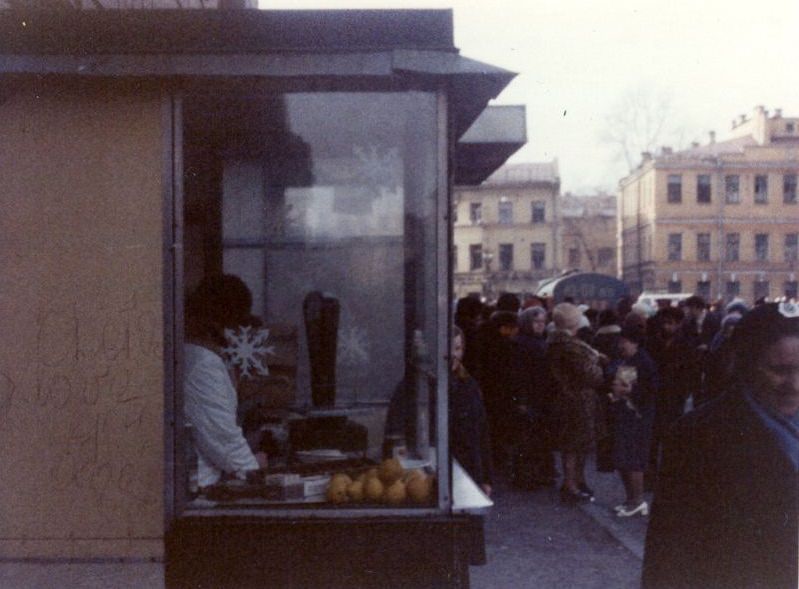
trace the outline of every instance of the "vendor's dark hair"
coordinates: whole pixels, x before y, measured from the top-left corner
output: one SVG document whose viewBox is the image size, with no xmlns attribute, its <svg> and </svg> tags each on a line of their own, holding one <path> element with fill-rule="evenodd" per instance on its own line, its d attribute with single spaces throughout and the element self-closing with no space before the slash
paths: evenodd
<svg viewBox="0 0 799 589">
<path fill-rule="evenodd" d="M 235 327 L 235 323 L 248 315 L 252 306 L 252 294 L 242 279 L 237 276 L 228 274 L 219 274 L 206 277 L 187 297 L 185 307 L 187 331 L 189 336 L 210 337 L 224 343 L 223 329 Z"/>
</svg>

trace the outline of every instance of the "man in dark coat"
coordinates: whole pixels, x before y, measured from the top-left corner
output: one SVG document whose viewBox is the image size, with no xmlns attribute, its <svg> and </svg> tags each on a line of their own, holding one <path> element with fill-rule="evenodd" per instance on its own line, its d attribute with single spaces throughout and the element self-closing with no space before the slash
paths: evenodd
<svg viewBox="0 0 799 589">
<path fill-rule="evenodd" d="M 685 300 L 685 319 L 680 330 L 678 344 L 684 350 L 689 361 L 684 365 L 683 380 L 686 396 L 693 395 L 694 406 L 697 406 L 707 400 L 703 385 L 703 377 L 706 357 L 712 341 L 720 327 L 720 319 L 708 309 L 702 296 L 694 295 Z"/>
<path fill-rule="evenodd" d="M 736 359 L 736 387 L 679 420 L 665 441 L 663 459 L 646 541 L 643 575 L 643 589 L 727 589 L 796 589 L 799 582 L 799 309 L 794 304 L 766 304 L 746 314 L 734 333 Z"/>
<path fill-rule="evenodd" d="M 504 467 L 514 476 L 514 470 L 521 465 L 513 463 L 516 450 L 521 440 L 523 423 L 527 408 L 529 389 L 528 374 L 524 362 L 525 358 L 522 349 L 514 339 L 518 332 L 518 319 L 516 313 L 509 311 L 496 311 L 490 317 L 479 346 L 479 362 L 476 377 L 482 391 L 489 424 L 489 429 L 492 442 L 494 463 L 499 467 Z"/>
</svg>

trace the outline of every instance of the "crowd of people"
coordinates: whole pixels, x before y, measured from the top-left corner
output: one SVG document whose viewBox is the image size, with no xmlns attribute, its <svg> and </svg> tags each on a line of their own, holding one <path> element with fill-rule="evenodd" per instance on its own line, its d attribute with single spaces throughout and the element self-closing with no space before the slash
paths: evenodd
<svg viewBox="0 0 799 589">
<path fill-rule="evenodd" d="M 492 308 L 471 297 L 458 300 L 454 319 L 464 340 L 463 371 L 475 376 L 473 394 L 482 395 L 493 464 L 521 488 L 551 487 L 560 480 L 559 499 L 568 506 L 593 501 L 594 494 L 585 479 L 586 456 L 595 451 L 598 470 L 619 473 L 626 495 L 614 511 L 619 518 L 650 515 L 643 571 L 643 587 L 797 587 L 799 580 L 799 308 L 794 302 L 756 302 L 751 308 L 741 300 L 711 305 L 695 294 L 676 307 L 665 300 L 657 310 L 625 300 L 599 312 L 569 300 L 549 308 L 543 299 L 503 294 Z M 491 469 L 483 462 L 477 481 L 490 485 Z M 646 490 L 654 491 L 653 506 L 644 499 Z M 553 458 L 560 454 L 562 477 Z"/>
</svg>

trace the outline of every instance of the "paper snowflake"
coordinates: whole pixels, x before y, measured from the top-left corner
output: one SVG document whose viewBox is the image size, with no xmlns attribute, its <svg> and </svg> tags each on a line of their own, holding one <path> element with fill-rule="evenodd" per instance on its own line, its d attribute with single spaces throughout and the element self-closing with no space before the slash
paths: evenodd
<svg viewBox="0 0 799 589">
<path fill-rule="evenodd" d="M 357 327 L 351 327 L 341 331 L 337 352 L 341 364 L 346 365 L 356 365 L 369 362 L 368 343 L 368 339 L 364 329 Z"/>
<path fill-rule="evenodd" d="M 238 368 L 242 377 L 253 378 L 256 374 L 264 376 L 269 375 L 269 369 L 265 362 L 266 355 L 275 355 L 274 346 L 266 346 L 269 335 L 269 329 L 254 329 L 250 326 L 241 326 L 235 330 L 225 329 L 225 337 L 229 344 L 223 350 L 228 366 Z"/>
</svg>

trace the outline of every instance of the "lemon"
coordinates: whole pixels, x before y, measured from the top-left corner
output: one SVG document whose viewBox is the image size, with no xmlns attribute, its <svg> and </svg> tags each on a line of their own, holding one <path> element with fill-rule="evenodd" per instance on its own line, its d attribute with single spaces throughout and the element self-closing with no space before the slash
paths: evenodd
<svg viewBox="0 0 799 589">
<path fill-rule="evenodd" d="M 404 470 L 399 461 L 395 458 L 390 458 L 383 461 L 378 468 L 378 476 L 385 484 L 390 485 L 399 479 L 403 476 Z"/>
<path fill-rule="evenodd" d="M 374 501 L 380 500 L 383 494 L 384 490 L 383 484 L 378 477 L 371 477 L 366 480 L 364 484 L 364 494 L 367 499 Z"/>
<path fill-rule="evenodd" d="M 406 485 L 400 480 L 396 480 L 394 483 L 387 487 L 384 493 L 384 498 L 385 502 L 392 505 L 397 505 L 403 503 L 407 497 Z"/>
</svg>

